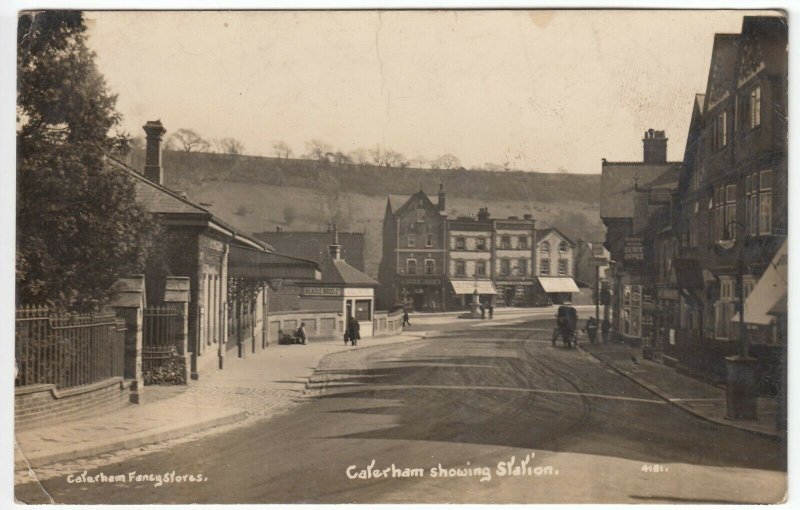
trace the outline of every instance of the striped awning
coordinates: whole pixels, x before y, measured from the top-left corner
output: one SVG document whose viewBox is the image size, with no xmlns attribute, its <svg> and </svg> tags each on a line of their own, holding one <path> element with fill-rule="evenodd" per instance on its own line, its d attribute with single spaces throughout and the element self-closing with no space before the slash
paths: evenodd
<svg viewBox="0 0 800 510">
<path fill-rule="evenodd" d="M 456 295 L 473 294 L 476 288 L 476 282 L 474 279 L 470 280 L 455 280 L 451 279 L 450 282 Z M 497 291 L 493 282 L 487 279 L 488 280 L 477 280 L 477 289 L 479 294 L 484 295 L 488 294 L 493 295 L 497 294 Z"/>
<path fill-rule="evenodd" d="M 576 293 L 581 292 L 572 277 L 538 277 L 538 279 L 543 288 L 546 293 Z"/>
</svg>

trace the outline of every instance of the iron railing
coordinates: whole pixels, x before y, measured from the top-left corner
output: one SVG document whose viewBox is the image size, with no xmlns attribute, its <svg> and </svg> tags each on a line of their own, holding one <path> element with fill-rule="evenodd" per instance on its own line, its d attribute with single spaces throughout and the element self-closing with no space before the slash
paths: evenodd
<svg viewBox="0 0 800 510">
<path fill-rule="evenodd" d="M 183 332 L 183 313 L 175 307 L 163 304 L 146 307 L 143 313 L 143 338 L 142 361 L 142 371 L 147 372 L 155 370 L 167 364 L 174 356 Z"/>
<path fill-rule="evenodd" d="M 28 306 L 16 309 L 15 332 L 15 355 L 17 366 L 16 386 L 27 386 L 37 384 L 54 384 L 61 389 L 90 384 L 114 377 L 124 377 L 125 334 L 126 324 L 113 313 L 73 314 L 45 307 L 32 307 Z"/>
</svg>

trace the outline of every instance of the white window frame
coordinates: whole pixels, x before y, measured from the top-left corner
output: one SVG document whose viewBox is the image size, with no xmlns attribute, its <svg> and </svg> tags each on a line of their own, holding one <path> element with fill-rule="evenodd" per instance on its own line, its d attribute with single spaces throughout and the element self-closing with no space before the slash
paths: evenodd
<svg viewBox="0 0 800 510">
<path fill-rule="evenodd" d="M 415 275 L 418 273 L 416 272 L 417 266 L 417 260 L 414 258 L 410 258 L 406 260 L 406 273 L 410 275 Z M 411 269 L 413 265 L 413 273 Z"/>
<path fill-rule="evenodd" d="M 424 274 L 427 275 L 431 275 L 435 274 L 436 269 L 435 260 L 436 259 L 425 259 L 424 264 Z M 428 271 L 429 265 L 430 262 L 431 271 L 430 272 Z"/>
</svg>

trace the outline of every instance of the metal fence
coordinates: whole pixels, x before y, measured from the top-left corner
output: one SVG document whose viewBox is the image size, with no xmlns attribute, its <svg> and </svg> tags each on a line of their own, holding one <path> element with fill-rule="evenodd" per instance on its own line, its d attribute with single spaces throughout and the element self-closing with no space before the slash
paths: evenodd
<svg viewBox="0 0 800 510">
<path fill-rule="evenodd" d="M 18 370 L 15 386 L 27 386 L 37 384 L 54 384 L 59 388 L 68 388 L 95 383 L 113 377 L 124 377 L 125 333 L 125 323 L 112 312 L 82 315 L 69 313 L 44 307 L 23 307 L 16 310 L 15 327 L 15 356 Z"/>
<path fill-rule="evenodd" d="M 152 371 L 167 364 L 173 357 L 183 331 L 183 313 L 175 307 L 163 304 L 146 307 L 143 313 L 143 335 L 142 368 L 143 372 Z"/>
</svg>

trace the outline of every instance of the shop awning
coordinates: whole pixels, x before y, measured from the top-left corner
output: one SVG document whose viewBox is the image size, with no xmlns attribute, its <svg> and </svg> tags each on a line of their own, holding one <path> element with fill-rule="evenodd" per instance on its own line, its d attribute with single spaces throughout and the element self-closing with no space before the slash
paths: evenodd
<svg viewBox="0 0 800 510">
<path fill-rule="evenodd" d="M 572 277 L 538 277 L 538 279 L 543 288 L 546 293 L 577 293 L 581 292 Z"/>
<path fill-rule="evenodd" d="M 788 261 L 788 250 L 787 241 L 784 242 L 748 296 L 745 300 L 744 321 L 749 324 L 768 325 L 772 323 L 774 318 L 770 313 L 773 308 L 781 309 L 781 300 L 785 300 L 787 295 Z M 739 321 L 738 313 L 732 318 L 733 322 Z"/>
<path fill-rule="evenodd" d="M 321 280 L 321 272 L 316 262 L 266 251 L 236 246 L 230 246 L 228 262 L 228 277 L 271 280 L 280 279 L 303 280 Z"/>
<path fill-rule="evenodd" d="M 452 280 L 451 278 L 450 282 L 456 295 L 470 294 L 474 293 L 476 286 L 475 280 Z M 477 280 L 477 287 L 478 293 L 482 295 L 489 294 L 493 295 L 498 294 L 494 284 L 491 280 Z"/>
</svg>

